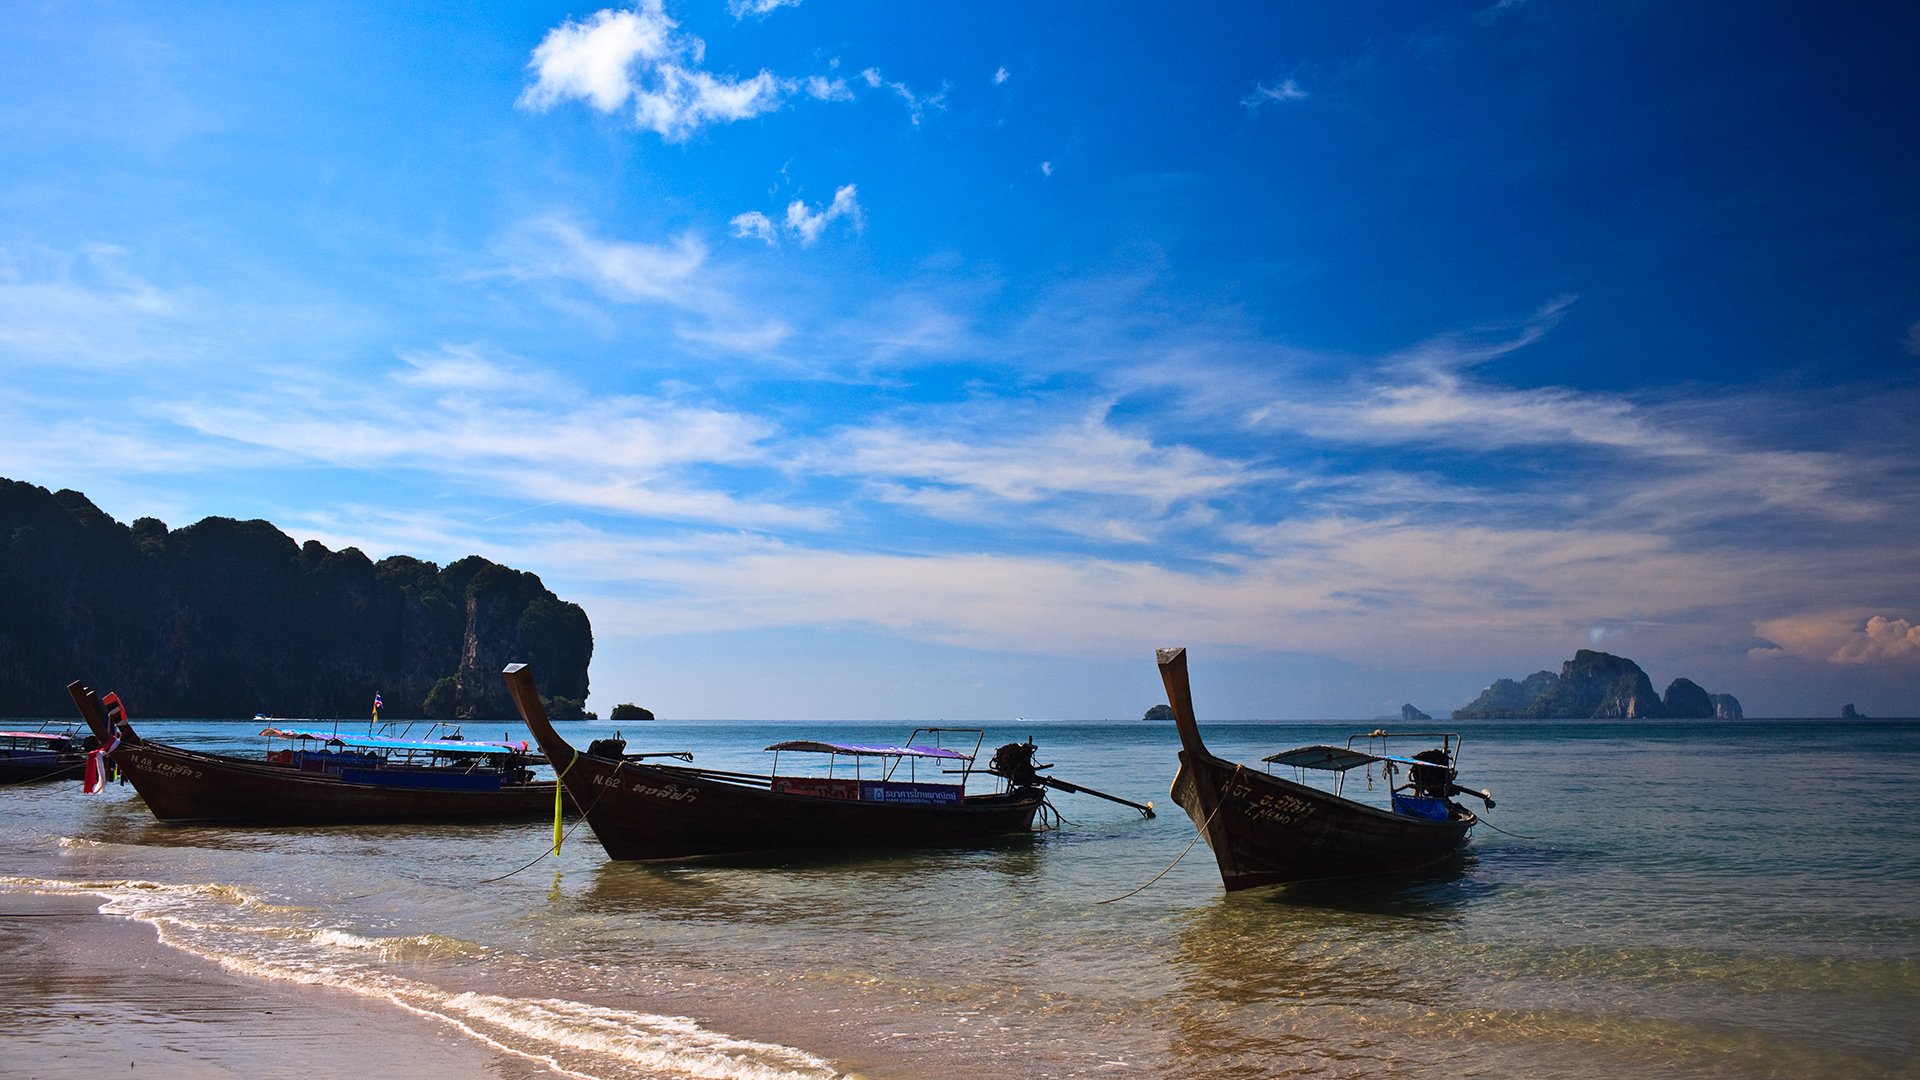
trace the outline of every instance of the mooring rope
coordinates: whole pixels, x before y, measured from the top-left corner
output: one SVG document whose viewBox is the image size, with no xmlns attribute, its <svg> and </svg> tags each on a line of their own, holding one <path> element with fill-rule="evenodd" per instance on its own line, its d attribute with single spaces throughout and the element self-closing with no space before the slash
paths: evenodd
<svg viewBox="0 0 1920 1080">
<path fill-rule="evenodd" d="M 1528 840 L 1540 840 L 1539 836 L 1529 836 L 1508 831 L 1494 824 L 1482 815 L 1476 815 L 1477 822 L 1505 835 Z"/>
<path fill-rule="evenodd" d="M 1131 897 L 1143 891 L 1171 872 L 1206 834 L 1206 830 L 1225 801 L 1217 800 L 1215 806 L 1196 831 L 1195 836 L 1176 858 L 1161 871 L 1140 886 L 1129 892 L 1106 900 L 1097 901 L 1095 906 L 1109 904 Z M 1236 762 L 1235 769 L 1236 776 L 1243 771 L 1244 767 Z"/>
<path fill-rule="evenodd" d="M 597 807 L 598 803 L 613 786 L 609 784 L 601 787 L 592 804 L 584 809 L 579 819 L 564 834 L 558 841 L 545 849 L 531 861 L 508 873 L 476 882 L 476 884 L 488 884 L 504 880 L 532 867 L 542 860 L 554 855 L 560 850 L 562 841 L 570 839 L 572 835 L 581 825 L 586 823 L 591 810 Z M 566 767 L 556 774 L 556 785 L 581 755 L 577 751 Z M 624 759 L 615 764 L 614 775 L 626 764 Z"/>
</svg>

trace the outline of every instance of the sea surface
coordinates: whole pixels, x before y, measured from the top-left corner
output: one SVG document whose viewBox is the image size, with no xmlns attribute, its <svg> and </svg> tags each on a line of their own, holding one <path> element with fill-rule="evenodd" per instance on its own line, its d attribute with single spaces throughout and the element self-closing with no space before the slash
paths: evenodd
<svg viewBox="0 0 1920 1080">
<path fill-rule="evenodd" d="M 76 783 L 0 788 L 0 890 L 98 895 L 107 913 L 154 924 L 163 941 L 253 978 L 320 985 L 392 1004 L 576 1077 L 828 1078 L 1085 1077 L 1920 1077 L 1920 721 L 1462 721 L 1461 781 L 1496 797 L 1461 867 L 1427 879 L 1224 894 L 1210 852 L 1166 794 L 1179 741 L 1171 724 L 1020 721 L 988 726 L 983 750 L 1032 736 L 1057 777 L 1159 806 L 1156 819 L 1086 796 L 1054 793 L 1055 829 L 983 847 L 903 853 L 616 865 L 578 824 L 554 858 L 549 824 L 259 829 L 161 826 L 128 786 L 87 798 Z M 692 751 L 702 766 L 765 772 L 768 743 L 791 738 L 900 742 L 911 724 L 714 722 L 559 724 L 576 746 L 623 727 L 632 751 Z M 1299 743 L 1342 742 L 1364 722 L 1213 723 L 1203 730 L 1215 754 L 1246 763 Z M 207 750 L 258 754 L 257 722 L 142 721 L 146 737 Z M 467 725 L 472 739 L 501 735 L 500 725 Z"/>
</svg>

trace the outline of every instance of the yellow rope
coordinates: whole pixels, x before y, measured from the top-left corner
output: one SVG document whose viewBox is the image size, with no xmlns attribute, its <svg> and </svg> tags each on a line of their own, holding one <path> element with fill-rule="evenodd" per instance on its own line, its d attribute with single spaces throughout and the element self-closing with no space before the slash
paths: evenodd
<svg viewBox="0 0 1920 1080">
<path fill-rule="evenodd" d="M 563 776 L 581 756 L 574 750 L 567 765 L 556 773 L 556 791 L 554 809 L 553 842 L 551 853 L 557 856 L 560 853 L 563 841 L 562 823 L 564 792 Z"/>
<path fill-rule="evenodd" d="M 1206 834 L 1207 828 L 1224 803 L 1224 799 L 1217 799 L 1215 806 L 1197 830 L 1194 838 L 1170 864 L 1152 878 L 1135 889 L 1125 894 L 1096 902 L 1096 906 L 1114 903 L 1142 892 L 1174 869 L 1177 865 Z M 1236 775 L 1243 770 L 1243 766 L 1236 763 L 1235 770 Z"/>
</svg>

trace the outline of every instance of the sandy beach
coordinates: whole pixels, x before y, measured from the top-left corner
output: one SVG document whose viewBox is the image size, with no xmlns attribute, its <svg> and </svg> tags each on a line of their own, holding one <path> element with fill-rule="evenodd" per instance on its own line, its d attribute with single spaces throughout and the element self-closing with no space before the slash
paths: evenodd
<svg viewBox="0 0 1920 1080">
<path fill-rule="evenodd" d="M 509 1080 L 556 1075 L 540 1064 L 494 1050 L 443 1025 L 382 1003 L 343 992 L 244 978 L 193 955 L 162 945 L 151 927 L 132 920 L 98 914 L 96 898 L 0 891 L 0 996 L 9 1006 L 0 1012 L 1 1077 L 50 1078 L 85 1075 L 172 1078 L 301 1078 L 305 1080 L 355 1080 L 397 1074 L 426 1078 L 493 1077 Z"/>
</svg>

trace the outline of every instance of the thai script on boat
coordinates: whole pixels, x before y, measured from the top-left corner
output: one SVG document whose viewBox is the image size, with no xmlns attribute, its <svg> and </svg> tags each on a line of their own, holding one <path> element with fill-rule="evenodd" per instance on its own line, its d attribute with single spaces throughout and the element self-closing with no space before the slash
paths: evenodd
<svg viewBox="0 0 1920 1080">
<path fill-rule="evenodd" d="M 1314 812 L 1315 806 L 1304 799 L 1288 794 L 1261 793 L 1256 796 L 1252 785 L 1240 780 L 1230 780 L 1222 786 L 1222 795 L 1242 801 L 1245 805 L 1243 812 L 1248 819 L 1286 825 L 1306 818 Z"/>
<path fill-rule="evenodd" d="M 148 763 L 148 769 L 154 773 L 170 777 L 189 777 L 198 780 L 202 775 L 201 771 L 190 766 L 172 762 L 156 761 Z"/>
<path fill-rule="evenodd" d="M 635 782 L 629 790 L 633 793 L 678 802 L 696 800 L 699 794 L 697 790 L 673 784 L 665 784 L 656 786 Z M 620 781 L 616 778 L 610 778 L 608 782 L 617 787 Z"/>
</svg>

